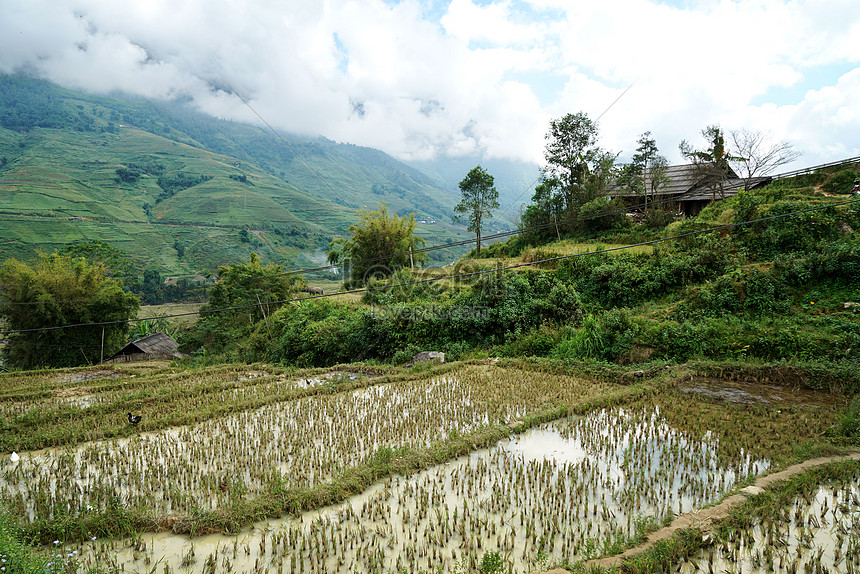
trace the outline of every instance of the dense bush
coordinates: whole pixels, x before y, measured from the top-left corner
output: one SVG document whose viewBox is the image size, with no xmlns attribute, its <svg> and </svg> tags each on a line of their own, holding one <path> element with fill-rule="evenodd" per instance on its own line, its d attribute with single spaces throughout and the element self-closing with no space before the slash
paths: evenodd
<svg viewBox="0 0 860 574">
<path fill-rule="evenodd" d="M 778 274 L 754 267 L 737 269 L 728 275 L 724 275 L 700 287 L 692 288 L 686 298 L 673 309 L 671 316 L 678 320 L 700 316 L 721 316 L 745 312 L 756 314 L 766 312 L 781 312 L 787 310 L 789 306 L 787 285 Z"/>
<path fill-rule="evenodd" d="M 179 192 L 204 182 L 211 180 L 213 176 L 207 175 L 193 175 L 182 172 L 179 172 L 171 176 L 164 175 L 157 177 L 157 184 L 163 190 L 156 199 L 156 203 L 168 199 Z"/>
<path fill-rule="evenodd" d="M 759 259 L 769 259 L 784 253 L 802 253 L 816 251 L 825 242 L 835 240 L 841 233 L 840 224 L 848 212 L 839 212 L 833 207 L 812 211 L 805 211 L 816 206 L 806 201 L 782 200 L 768 205 L 758 196 L 751 194 L 739 194 L 735 222 L 740 223 L 761 219 L 770 218 L 766 220 L 733 228 L 732 235 L 739 246 L 752 257 Z"/>
<path fill-rule="evenodd" d="M 581 328 L 572 332 L 569 336 L 562 338 L 552 350 L 551 357 L 566 361 L 573 361 L 581 359 L 593 359 L 607 361 L 615 361 L 623 354 L 630 350 L 638 332 L 638 328 L 627 309 L 614 309 L 595 315 L 590 314 L 583 320 Z"/>
<path fill-rule="evenodd" d="M 709 247 L 687 251 L 668 251 L 655 250 L 654 254 L 620 255 L 595 254 L 561 261 L 558 271 L 560 278 L 571 282 L 587 301 L 595 302 L 605 308 L 631 306 L 640 302 L 664 295 L 672 290 L 709 279 L 723 273 L 731 260 L 731 255 L 728 249 L 717 249 Z"/>
<path fill-rule="evenodd" d="M 265 320 L 257 322 L 254 332 L 240 350 L 244 360 L 261 360 L 308 365 L 322 365 L 366 359 L 403 361 L 419 350 L 439 350 L 457 355 L 476 347 L 507 346 L 509 352 L 544 355 L 556 344 L 555 325 L 578 325 L 582 315 L 580 296 L 572 286 L 559 282 L 552 273 L 530 271 L 522 273 L 501 272 L 481 275 L 472 286 L 446 297 L 421 297 L 370 308 L 333 302 L 325 299 L 286 306 Z"/>
<path fill-rule="evenodd" d="M 822 191 L 829 194 L 849 194 L 853 188 L 855 180 L 860 179 L 860 172 L 849 169 L 844 169 L 835 174 L 822 185 Z"/>
<path fill-rule="evenodd" d="M 629 219 L 626 215 L 627 210 L 623 200 L 618 198 L 612 199 L 605 197 L 599 197 L 583 205 L 579 210 L 580 225 L 582 229 L 589 232 L 609 230 L 614 228 L 629 227 L 630 223 Z"/>
</svg>

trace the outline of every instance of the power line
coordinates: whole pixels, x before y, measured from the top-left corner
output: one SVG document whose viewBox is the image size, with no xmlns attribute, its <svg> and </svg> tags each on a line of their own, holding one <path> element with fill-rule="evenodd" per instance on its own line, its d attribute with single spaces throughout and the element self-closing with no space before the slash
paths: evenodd
<svg viewBox="0 0 860 574">
<path fill-rule="evenodd" d="M 860 198 L 837 203 L 813 207 L 751 220 L 722 225 L 700 230 L 695 230 L 663 238 L 654 239 L 633 244 L 580 253 L 559 256 L 501 267 L 465 273 L 459 273 L 377 287 L 368 287 L 291 299 L 267 301 L 265 305 L 277 305 L 289 303 L 296 303 L 309 300 L 409 286 L 450 279 L 458 279 L 510 270 L 574 258 L 618 251 L 662 243 L 677 239 L 740 227 L 845 205 L 860 203 Z M 77 324 L 18 330 L 1 330 L 0 334 L 7 335 L 32 332 L 41 332 L 80 327 L 105 326 L 134 323 L 146 320 L 138 318 L 126 320 Z M 195 315 L 204 315 L 260 307 L 262 303 L 165 315 L 160 318 L 171 318 Z"/>
<path fill-rule="evenodd" d="M 661 199 L 605 211 L 584 217 L 577 217 L 575 221 L 586 221 L 646 207 L 675 202 L 672 198 Z M 483 236 L 482 240 L 490 241 L 522 234 L 531 231 L 537 231 L 555 226 L 558 222 L 549 222 L 547 223 Z M 247 286 L 256 280 L 268 279 L 281 276 L 285 276 L 329 270 L 337 266 L 329 264 L 323 266 L 285 271 L 259 278 L 249 278 L 241 283 Z M 470 238 L 466 240 L 416 249 L 413 253 L 421 253 L 473 244 L 474 240 Z M 369 259 L 361 259 L 361 263 L 369 264 L 389 261 L 391 257 L 378 257 Z M 89 302 L 93 299 L 83 299 L 79 300 L 54 300 L 55 303 L 72 303 Z M 16 305 L 20 306 L 41 304 L 37 302 L 5 302 L 4 305 Z M 185 288 L 189 290 L 207 290 L 210 285 L 195 285 Z M 151 295 L 171 292 L 167 287 L 154 292 L 145 293 L 141 295 Z"/>
<path fill-rule="evenodd" d="M 677 202 L 676 198 L 667 197 L 662 199 L 654 199 L 637 204 L 624 206 L 620 208 L 604 211 L 584 217 L 580 216 L 570 221 L 561 220 L 564 223 L 587 221 L 621 213 L 625 213 L 649 207 L 660 206 Z M 329 270 L 337 265 L 328 264 L 323 266 L 285 271 L 263 277 L 252 277 L 239 283 L 248 286 L 255 281 L 300 274 Z M 493 240 L 522 234 L 531 231 L 537 231 L 557 226 L 558 222 L 554 221 L 547 223 L 484 236 L 482 240 Z M 441 244 L 414 250 L 414 253 L 419 253 L 472 244 L 475 239 L 469 239 L 447 244 Z M 390 257 L 378 257 L 360 260 L 361 263 L 369 264 L 390 261 Z M 57 303 L 66 303 L 91 302 L 91 298 L 80 300 L 53 300 Z M 38 305 L 40 302 L 5 302 L 4 305 Z M 212 285 L 197 285 L 186 288 L 190 290 L 207 290 Z M 170 292 L 165 288 L 155 292 L 142 294 L 147 295 Z"/>
<path fill-rule="evenodd" d="M 286 145 L 295 156 L 299 158 L 302 162 L 326 187 L 328 187 L 343 204 L 351 209 L 355 210 L 357 209 L 343 199 L 340 195 L 328 182 L 323 176 L 307 162 L 302 155 L 297 152 L 290 143 L 275 130 L 250 104 L 244 97 L 240 94 L 222 77 L 221 79 L 227 86 L 268 128 L 272 133 Z"/>
</svg>

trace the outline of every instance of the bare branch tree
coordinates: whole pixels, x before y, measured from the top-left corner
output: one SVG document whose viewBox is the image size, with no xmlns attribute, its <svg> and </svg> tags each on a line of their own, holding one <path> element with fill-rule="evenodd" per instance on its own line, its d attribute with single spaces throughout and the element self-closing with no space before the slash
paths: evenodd
<svg viewBox="0 0 860 574">
<path fill-rule="evenodd" d="M 744 189 L 749 190 L 755 178 L 767 176 L 772 173 L 779 167 L 789 163 L 800 157 L 801 153 L 794 148 L 792 144 L 784 141 L 778 142 L 773 142 L 770 133 L 766 132 L 743 129 L 730 132 L 735 154 L 729 161 L 738 174 L 744 181 Z"/>
<path fill-rule="evenodd" d="M 731 162 L 740 159 L 726 152 L 724 137 L 722 130 L 718 125 L 712 125 L 701 131 L 702 136 L 710 143 L 708 148 L 701 150 L 694 149 L 685 139 L 678 145 L 682 155 L 693 164 L 697 186 L 704 186 L 712 192 L 712 201 L 716 201 L 717 194 L 721 199 L 725 199 L 725 190 L 727 181 L 736 175 L 730 166 Z"/>
</svg>

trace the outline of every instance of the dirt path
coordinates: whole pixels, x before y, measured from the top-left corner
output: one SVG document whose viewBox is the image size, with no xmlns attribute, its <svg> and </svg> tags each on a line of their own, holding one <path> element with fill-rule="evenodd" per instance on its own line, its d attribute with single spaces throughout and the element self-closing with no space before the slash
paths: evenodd
<svg viewBox="0 0 860 574">
<path fill-rule="evenodd" d="M 754 485 L 743 488 L 739 492 L 724 499 L 718 504 L 714 506 L 690 512 L 679 516 L 668 526 L 660 529 L 649 535 L 645 542 L 618 555 L 586 562 L 586 567 L 597 566 L 608 568 L 620 566 L 624 559 L 641 553 L 651 548 L 656 542 L 672 537 L 676 531 L 694 527 L 707 531 L 713 527 L 714 523 L 728 517 L 732 509 L 747 497 L 760 493 L 769 486 L 776 482 L 785 480 L 812 467 L 842 460 L 860 460 L 860 452 L 845 456 L 837 456 L 812 459 L 788 467 L 780 471 L 760 477 L 756 481 Z M 567 574 L 566 570 L 556 569 L 544 574 Z"/>
</svg>

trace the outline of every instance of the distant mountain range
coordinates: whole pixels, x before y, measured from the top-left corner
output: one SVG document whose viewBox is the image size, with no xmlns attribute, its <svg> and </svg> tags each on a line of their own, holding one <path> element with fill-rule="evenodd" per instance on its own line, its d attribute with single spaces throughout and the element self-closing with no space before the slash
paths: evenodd
<svg viewBox="0 0 860 574">
<path fill-rule="evenodd" d="M 456 184 L 477 162 L 467 159 L 409 166 L 377 150 L 315 138 L 278 134 L 259 127 L 211 118 L 180 103 L 157 103 L 128 98 L 96 96 L 68 90 L 38 79 L 0 75 L 0 257 L 30 258 L 38 250 L 49 252 L 74 242 L 99 239 L 127 252 L 141 269 L 154 265 L 164 274 L 212 272 L 220 265 L 248 259 L 250 251 L 257 251 L 266 262 L 273 261 L 296 267 L 320 264 L 329 242 L 357 221 L 356 209 L 373 209 L 383 200 L 397 214 L 416 213 L 419 233 L 430 246 L 471 237 L 462 227 L 450 224 L 460 194 Z M 510 207 L 516 193 L 529 200 L 531 192 L 522 193 L 518 182 L 528 179 L 529 166 L 515 165 L 497 179 L 502 209 Z M 503 228 L 511 228 L 518 209 L 511 207 L 501 218 Z M 435 253 L 439 261 L 449 261 L 464 252 L 451 249 Z"/>
</svg>

